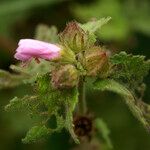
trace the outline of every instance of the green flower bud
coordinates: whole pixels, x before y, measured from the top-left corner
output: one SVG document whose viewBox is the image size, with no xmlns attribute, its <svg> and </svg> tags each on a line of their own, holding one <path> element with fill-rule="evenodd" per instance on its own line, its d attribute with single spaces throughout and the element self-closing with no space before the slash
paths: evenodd
<svg viewBox="0 0 150 150">
<path fill-rule="evenodd" d="M 68 23 L 65 29 L 61 34 L 60 32 L 60 38 L 61 44 L 65 46 L 67 48 L 69 48 L 76 53 L 80 52 L 81 51 L 86 49 L 89 44 L 88 43 L 88 34 L 79 26 L 77 22 L 71 22 L 69 23 Z"/>
<path fill-rule="evenodd" d="M 76 86 L 78 83 L 78 73 L 77 69 L 72 65 L 68 64 L 66 65 L 62 65 L 55 68 L 52 72 L 52 81 L 51 79 L 52 85 L 55 89 L 56 88 L 60 89 L 69 88 Z"/>
<path fill-rule="evenodd" d="M 89 50 L 85 51 L 84 58 L 85 56 L 84 64 L 83 64 L 87 72 L 87 75 L 90 76 L 97 76 L 102 77 L 106 76 L 107 72 L 108 74 L 109 66 L 108 57 L 107 52 L 100 47 L 94 47 Z"/>
</svg>

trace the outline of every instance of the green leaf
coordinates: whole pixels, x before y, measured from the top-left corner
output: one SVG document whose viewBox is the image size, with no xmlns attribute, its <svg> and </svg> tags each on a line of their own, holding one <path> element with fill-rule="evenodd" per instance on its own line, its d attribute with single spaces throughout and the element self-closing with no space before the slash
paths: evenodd
<svg viewBox="0 0 150 150">
<path fill-rule="evenodd" d="M 90 21 L 84 24 L 80 24 L 80 27 L 85 31 L 87 31 L 91 34 L 95 33 L 96 31 L 101 29 L 102 26 L 108 23 L 109 20 L 110 22 L 111 17 L 106 17 L 108 18 L 102 18 L 98 20 L 96 20 Z"/>
<path fill-rule="evenodd" d="M 51 43 L 58 43 L 58 31 L 56 27 L 54 26 L 49 27 L 46 25 L 41 24 L 37 26 L 35 35 L 35 39 Z"/>
<path fill-rule="evenodd" d="M 16 72 L 24 76 L 23 80 L 22 78 L 22 83 L 34 83 L 37 77 L 44 74 L 48 72 L 50 72 L 51 68 L 52 68 L 51 63 L 45 60 L 40 60 L 40 63 L 38 63 L 34 60 L 33 60 L 28 64 L 26 65 L 28 66 L 22 66 L 22 64 L 15 65 L 11 65 L 10 68 L 12 70 L 15 72 Z"/>
<path fill-rule="evenodd" d="M 5 111 L 15 111 L 22 110 L 23 106 L 24 108 L 24 103 L 23 105 L 24 101 L 22 101 L 22 99 L 17 98 L 19 97 L 14 97 L 11 101 L 10 99 L 9 105 L 8 103 L 5 107 Z M 23 97 L 23 99 L 24 99 L 24 98 Z M 26 99 L 26 98 L 25 97 L 25 99 Z"/>
<path fill-rule="evenodd" d="M 33 60 L 27 65 L 29 66 L 24 66 L 24 68 L 21 64 L 15 65 L 11 65 L 10 68 L 14 73 L 10 73 L 6 71 L 2 70 L 0 70 L 0 89 L 3 89 L 15 87 L 22 84 L 30 83 L 34 83 L 37 77 L 38 76 L 44 74 L 51 71 L 51 66 L 50 62 L 44 60 L 40 60 L 40 63 L 38 64 Z"/>
<path fill-rule="evenodd" d="M 95 125 L 99 133 L 100 134 L 101 134 L 107 145 L 111 150 L 113 147 L 112 143 L 109 137 L 110 131 L 107 126 L 105 122 L 101 119 L 99 119 L 99 118 L 95 120 Z"/>
<path fill-rule="evenodd" d="M 100 30 L 103 25 L 107 24 L 107 23 L 111 18 L 112 17 L 108 17 L 106 18 L 102 18 L 98 20 L 90 21 L 84 24 L 79 24 L 80 27 L 87 33 L 88 33 L 88 38 L 90 45 L 91 45 L 96 42 L 96 37 L 95 32 L 99 30 Z"/>
<path fill-rule="evenodd" d="M 0 89 L 11 88 L 19 85 L 23 83 L 22 79 L 23 80 L 25 78 L 26 78 L 28 77 L 24 75 L 20 75 L 12 74 L 6 71 L 2 70 L 0 70 Z"/>
<path fill-rule="evenodd" d="M 69 89 L 62 89 L 64 90 L 54 89 L 51 85 L 51 78 L 49 74 L 45 74 L 45 75 L 38 78 L 37 83 L 37 91 L 39 94 L 40 99 L 44 102 L 45 105 L 48 109 L 49 116 L 55 115 L 56 116 L 57 126 L 55 130 L 56 132 L 61 130 L 62 128 L 66 128 L 70 133 L 76 143 L 80 143 L 79 142 L 76 135 L 75 134 L 73 128 L 73 112 L 78 101 L 78 91 L 76 87 Z"/>
<path fill-rule="evenodd" d="M 43 138 L 49 134 L 49 130 L 43 125 L 44 126 L 35 126 L 30 129 L 27 134 L 25 138 L 23 139 L 22 140 L 23 143 L 29 143 L 34 142 Z"/>
<path fill-rule="evenodd" d="M 33 110 L 31 111 L 35 110 L 35 106 L 36 106 L 38 102 L 37 100 L 37 96 L 29 96 L 27 95 L 22 98 L 14 97 L 11 101 L 10 99 L 9 105 L 8 103 L 5 107 L 5 111 L 29 111 Z"/>
<path fill-rule="evenodd" d="M 51 78 L 50 74 L 45 74 L 45 75 L 38 77 L 37 82 L 37 93 L 39 93 L 39 95 L 44 102 L 47 107 L 49 107 L 49 109 L 54 111 L 55 113 L 55 107 L 59 106 L 60 105 L 64 105 L 64 103 L 65 101 L 70 102 L 70 106 L 69 108 L 72 112 L 75 108 L 75 106 L 77 102 L 78 92 L 75 86 L 75 88 L 68 89 L 64 89 L 58 90 L 60 89 L 54 89 L 51 84 Z"/>
<path fill-rule="evenodd" d="M 143 79 L 148 73 L 150 69 L 150 60 L 144 61 L 145 57 L 144 56 L 136 55 L 134 56 L 130 54 L 126 54 L 126 52 L 120 52 L 120 53 L 115 55 L 111 57 L 111 61 L 114 66 L 113 72 L 112 73 L 112 77 L 115 79 L 117 79 L 126 83 L 126 82 L 129 83 L 130 87 L 135 88 L 140 84 L 142 83 Z"/>
<path fill-rule="evenodd" d="M 36 89 L 40 99 L 42 100 L 40 101 L 44 101 L 43 102 L 48 109 L 49 113 L 53 114 L 56 113 L 57 113 L 58 107 L 62 104 L 61 99 L 62 101 L 63 96 L 61 96 L 61 92 L 59 90 L 53 89 L 53 87 L 51 85 L 51 77 L 49 73 L 46 74 L 42 76 L 39 76 L 37 79 L 37 85 Z"/>
<path fill-rule="evenodd" d="M 120 95 L 128 106 L 129 108 L 137 119 L 141 122 L 148 131 L 150 131 L 150 106 L 141 101 L 137 99 L 136 98 L 126 87 L 115 81 L 113 80 L 107 79 L 105 80 L 100 80 L 96 81 L 94 85 L 94 89 L 102 90 L 102 91 L 106 90 L 114 92 Z"/>
<path fill-rule="evenodd" d="M 38 95 L 34 96 L 29 96 L 27 95 L 22 98 L 20 98 L 16 97 L 11 100 L 9 104 L 5 106 L 5 110 L 8 111 L 24 111 L 33 116 L 38 117 L 37 120 L 41 125 L 41 120 L 44 126 L 43 127 L 39 126 L 34 127 L 28 132 L 26 138 L 22 141 L 26 143 L 31 142 L 33 142 L 40 139 L 40 138 L 44 137 L 47 130 L 54 132 L 58 132 L 64 128 L 69 131 L 71 135 L 76 143 L 79 143 L 77 137 L 74 132 L 73 127 L 73 113 L 76 105 L 78 101 L 78 91 L 76 87 L 69 89 L 64 89 L 60 90 L 58 89 L 54 89 L 51 84 L 51 78 L 50 73 L 49 73 L 42 75 L 38 76 L 38 77 L 35 84 L 36 85 L 35 89 Z M 52 129 L 48 126 L 48 120 L 53 116 L 57 117 L 56 118 L 56 128 Z M 45 127 L 46 125 L 49 129 Z"/>
<path fill-rule="evenodd" d="M 24 74 L 28 74 L 28 75 L 32 76 L 33 79 L 33 76 L 42 75 L 48 72 L 50 72 L 51 68 L 52 67 L 51 62 L 49 62 L 45 60 L 41 59 L 40 62 L 41 63 L 38 63 L 34 60 L 33 60 L 28 64 L 26 66 L 22 66 L 22 64 L 15 65 L 11 65 L 10 68 L 12 70 L 15 72 Z"/>
</svg>

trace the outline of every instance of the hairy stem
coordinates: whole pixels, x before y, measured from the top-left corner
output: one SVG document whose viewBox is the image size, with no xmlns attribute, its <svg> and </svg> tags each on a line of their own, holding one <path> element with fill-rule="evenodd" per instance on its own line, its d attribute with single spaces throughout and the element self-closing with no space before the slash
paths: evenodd
<svg viewBox="0 0 150 150">
<path fill-rule="evenodd" d="M 85 92 L 85 87 L 84 78 L 80 78 L 79 85 L 78 84 L 79 94 L 79 110 L 78 110 L 80 115 L 83 115 L 87 112 L 86 99 L 85 95 L 86 97 Z"/>
</svg>

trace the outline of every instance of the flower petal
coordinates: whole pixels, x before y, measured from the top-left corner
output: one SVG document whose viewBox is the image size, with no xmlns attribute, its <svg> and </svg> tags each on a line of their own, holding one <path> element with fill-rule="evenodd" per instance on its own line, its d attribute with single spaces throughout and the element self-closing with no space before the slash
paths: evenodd
<svg viewBox="0 0 150 150">
<path fill-rule="evenodd" d="M 40 41 L 31 39 L 22 39 L 21 41 L 20 39 L 18 46 L 20 46 L 16 49 L 16 53 L 14 57 L 19 60 L 23 61 L 27 61 L 32 58 L 40 58 L 48 60 L 58 57 L 59 57 L 61 48 L 57 46 L 56 45 Z"/>
</svg>

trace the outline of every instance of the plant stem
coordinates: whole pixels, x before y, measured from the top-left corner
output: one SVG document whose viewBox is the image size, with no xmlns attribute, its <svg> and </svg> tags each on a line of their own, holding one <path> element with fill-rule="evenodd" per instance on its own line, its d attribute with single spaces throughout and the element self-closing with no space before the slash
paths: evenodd
<svg viewBox="0 0 150 150">
<path fill-rule="evenodd" d="M 78 110 L 80 115 L 84 115 L 87 111 L 86 99 L 85 95 L 86 97 L 85 92 L 85 87 L 84 78 L 82 78 L 84 77 L 80 78 L 78 86 L 79 92 L 79 110 Z"/>
</svg>

